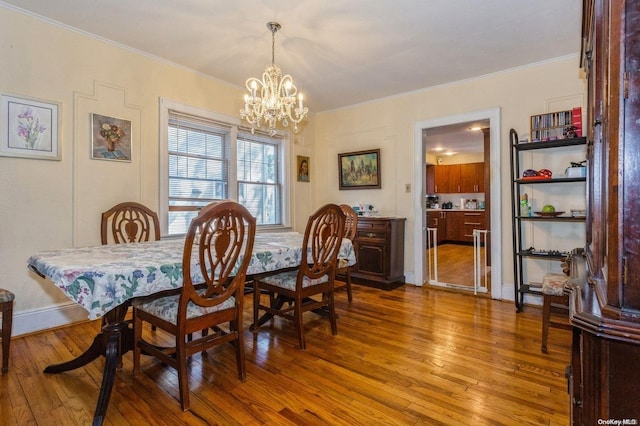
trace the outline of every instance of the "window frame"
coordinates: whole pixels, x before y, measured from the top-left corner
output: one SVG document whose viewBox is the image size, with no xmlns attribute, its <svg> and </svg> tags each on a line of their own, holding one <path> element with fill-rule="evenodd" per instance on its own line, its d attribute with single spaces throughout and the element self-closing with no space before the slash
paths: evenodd
<svg viewBox="0 0 640 426">
<path fill-rule="evenodd" d="M 168 142 L 169 132 L 169 121 L 170 111 L 175 111 L 179 113 L 217 122 L 229 132 L 230 144 L 229 148 L 228 193 L 229 199 L 238 201 L 237 146 L 238 133 L 251 134 L 251 129 L 242 126 L 239 118 L 225 115 L 161 98 L 159 105 L 159 197 L 159 217 L 162 237 L 177 237 L 185 234 L 168 234 L 169 192 L 169 146 Z M 291 197 L 290 162 L 291 154 L 290 133 L 286 131 L 279 131 L 278 143 L 280 163 L 278 173 L 278 178 L 281 184 L 281 199 L 280 224 L 274 225 L 259 225 L 258 230 L 278 230 L 291 227 Z M 269 138 L 268 133 L 258 135 Z"/>
</svg>

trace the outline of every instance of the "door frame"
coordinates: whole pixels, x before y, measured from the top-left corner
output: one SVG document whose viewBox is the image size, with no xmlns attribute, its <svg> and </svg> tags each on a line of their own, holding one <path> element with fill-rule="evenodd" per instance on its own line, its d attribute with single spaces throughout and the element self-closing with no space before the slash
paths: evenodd
<svg viewBox="0 0 640 426">
<path fill-rule="evenodd" d="M 500 153 L 501 139 L 500 107 L 415 122 L 414 127 L 414 168 L 416 172 L 414 176 L 414 197 L 413 201 L 414 213 L 414 257 L 415 284 L 421 286 L 425 284 L 426 259 L 425 255 L 426 239 L 426 157 L 425 142 L 423 138 L 423 129 L 438 127 L 480 120 L 490 120 L 490 178 L 491 192 L 490 197 L 491 209 L 491 256 L 492 260 L 491 277 L 491 299 L 502 299 L 502 264 L 501 213 L 501 180 Z"/>
</svg>

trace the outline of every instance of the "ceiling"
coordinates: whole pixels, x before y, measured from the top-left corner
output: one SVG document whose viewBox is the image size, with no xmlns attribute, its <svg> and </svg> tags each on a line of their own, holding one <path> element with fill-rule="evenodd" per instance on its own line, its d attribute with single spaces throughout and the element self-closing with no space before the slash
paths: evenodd
<svg viewBox="0 0 640 426">
<path fill-rule="evenodd" d="M 580 49 L 580 30 L 581 0 L 228 0 L 0 0 L 0 7 L 21 11 L 157 58 L 189 68 L 241 87 L 249 76 L 259 77 L 271 60 L 271 34 L 265 25 L 269 21 L 278 21 L 283 27 L 276 35 L 275 61 L 286 73 L 291 74 L 312 113 L 329 110 L 488 74 L 507 69 L 578 53 Z"/>
<path fill-rule="evenodd" d="M 431 128 L 423 130 L 423 135 L 426 146 L 426 153 L 432 155 L 437 156 L 463 154 L 478 153 L 484 152 L 484 134 L 480 129 L 489 128 L 490 123 L 488 119 L 480 121 L 461 123 Z"/>
</svg>

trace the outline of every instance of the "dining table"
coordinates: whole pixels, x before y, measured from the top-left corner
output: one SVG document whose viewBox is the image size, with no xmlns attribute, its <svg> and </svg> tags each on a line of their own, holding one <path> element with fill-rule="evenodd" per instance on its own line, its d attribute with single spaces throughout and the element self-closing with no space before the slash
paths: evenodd
<svg viewBox="0 0 640 426">
<path fill-rule="evenodd" d="M 183 281 L 182 257 L 184 248 L 184 238 L 169 238 L 156 241 L 123 244 L 101 245 L 45 251 L 30 256 L 27 262 L 28 268 L 39 276 L 50 280 L 69 298 L 87 311 L 89 320 L 102 318 L 102 327 L 87 350 L 74 359 L 46 367 L 44 372 L 54 374 L 72 370 L 84 366 L 101 356 L 106 356 L 101 387 L 92 424 L 102 424 L 105 416 L 119 363 L 123 354 L 134 348 L 132 324 L 124 319 L 132 299 L 179 289 Z M 302 256 L 303 235 L 296 232 L 257 233 L 247 272 L 247 282 L 251 281 L 252 276 L 274 273 L 299 266 Z M 346 260 L 349 265 L 356 264 L 356 257 L 352 241 L 343 238 L 338 257 Z M 192 281 L 196 283 L 204 281 L 198 263 L 198 251 L 194 250 L 192 261 Z M 238 259 L 238 268 L 242 259 Z"/>
</svg>

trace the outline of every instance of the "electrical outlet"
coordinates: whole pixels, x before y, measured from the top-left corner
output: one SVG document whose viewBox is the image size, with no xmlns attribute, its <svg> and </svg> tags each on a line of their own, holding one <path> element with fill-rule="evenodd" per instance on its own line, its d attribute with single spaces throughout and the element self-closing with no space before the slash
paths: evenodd
<svg viewBox="0 0 640 426">
<path fill-rule="evenodd" d="M 410 193 L 411 191 L 411 184 L 405 184 L 405 191 L 406 193 Z"/>
</svg>

